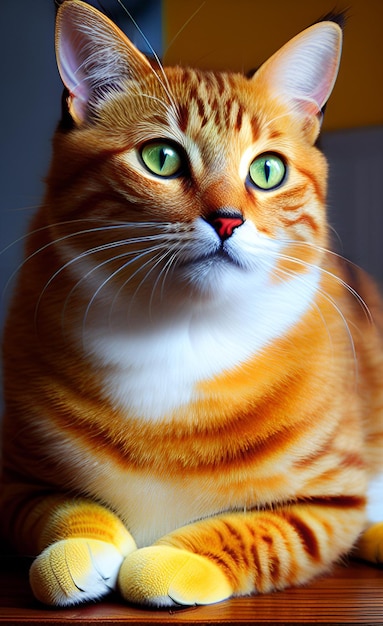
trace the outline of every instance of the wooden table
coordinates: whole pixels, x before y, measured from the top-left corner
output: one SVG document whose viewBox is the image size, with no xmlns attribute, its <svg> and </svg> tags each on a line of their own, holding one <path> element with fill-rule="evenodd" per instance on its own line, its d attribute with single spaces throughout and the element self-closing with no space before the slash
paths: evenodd
<svg viewBox="0 0 383 626">
<path fill-rule="evenodd" d="M 307 587 L 250 598 L 238 598 L 214 605 L 177 610 L 150 611 L 126 605 L 115 596 L 101 603 L 68 609 L 55 609 L 45 608 L 35 601 L 29 589 L 27 575 L 30 561 L 16 557 L 2 556 L 0 574 L 0 624 L 39 624 L 62 625 L 70 622 L 97 626 L 122 624 L 143 625 L 170 624 L 195 625 L 262 624 L 356 624 L 383 625 L 383 567 L 375 567 L 360 563 L 350 563 L 345 566 L 337 565 L 331 575 L 317 580 Z"/>
</svg>

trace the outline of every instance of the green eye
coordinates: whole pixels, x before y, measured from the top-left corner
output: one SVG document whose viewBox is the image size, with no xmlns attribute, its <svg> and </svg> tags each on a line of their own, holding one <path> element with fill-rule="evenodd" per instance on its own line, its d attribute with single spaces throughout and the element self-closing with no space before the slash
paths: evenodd
<svg viewBox="0 0 383 626">
<path fill-rule="evenodd" d="M 249 173 L 251 181 L 259 188 L 263 190 L 270 190 L 279 186 L 282 182 L 286 173 L 286 167 L 282 159 L 278 156 L 274 154 L 269 153 L 258 156 L 250 165 Z"/>
<path fill-rule="evenodd" d="M 180 154 L 171 144 L 164 142 L 155 142 L 144 145 L 141 151 L 141 157 L 144 164 L 149 171 L 157 175 L 165 178 L 177 175 L 182 170 L 182 160 Z"/>
</svg>

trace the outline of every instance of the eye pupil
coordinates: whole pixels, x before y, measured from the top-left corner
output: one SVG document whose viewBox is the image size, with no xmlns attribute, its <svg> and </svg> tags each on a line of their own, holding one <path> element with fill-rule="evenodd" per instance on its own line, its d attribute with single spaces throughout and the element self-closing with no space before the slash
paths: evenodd
<svg viewBox="0 0 383 626">
<path fill-rule="evenodd" d="M 162 170 L 168 157 L 168 153 L 166 149 L 162 148 L 159 153 L 159 157 L 160 169 Z"/>
<path fill-rule="evenodd" d="M 271 166 L 269 161 L 265 161 L 264 166 L 265 178 L 267 183 L 269 182 Z"/>
</svg>

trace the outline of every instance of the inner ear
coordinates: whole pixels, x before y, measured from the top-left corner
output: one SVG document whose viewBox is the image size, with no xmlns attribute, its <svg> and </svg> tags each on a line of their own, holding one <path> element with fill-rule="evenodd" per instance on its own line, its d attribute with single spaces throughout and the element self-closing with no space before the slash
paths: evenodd
<svg viewBox="0 0 383 626">
<path fill-rule="evenodd" d="M 321 112 L 331 93 L 337 76 L 340 60 L 342 41 L 342 30 L 335 22 L 326 21 L 315 24 L 292 39 L 269 59 L 254 76 L 254 80 L 260 81 L 268 93 L 288 105 L 292 113 L 301 118 L 303 123 L 315 122 L 317 118 L 321 118 Z"/>
<path fill-rule="evenodd" d="M 68 104 L 71 115 L 77 124 L 83 122 L 92 110 L 100 106 L 110 93 L 126 89 L 127 81 L 139 81 L 151 68 L 149 61 L 109 19 L 93 7 L 79 0 L 66 0 L 58 10 L 56 24 L 56 55 L 60 74 L 68 93 Z"/>
</svg>

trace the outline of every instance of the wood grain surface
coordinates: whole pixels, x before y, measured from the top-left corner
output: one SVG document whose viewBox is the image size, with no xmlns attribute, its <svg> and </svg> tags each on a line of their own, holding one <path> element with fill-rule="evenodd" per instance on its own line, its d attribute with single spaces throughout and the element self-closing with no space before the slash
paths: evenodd
<svg viewBox="0 0 383 626">
<path fill-rule="evenodd" d="M 344 566 L 337 565 L 331 574 L 315 581 L 306 587 L 249 598 L 237 598 L 215 605 L 176 610 L 151 611 L 126 605 L 116 595 L 100 603 L 68 609 L 55 609 L 45 608 L 34 600 L 28 585 L 28 569 L 31 561 L 11 556 L 2 556 L 0 572 L 0 624 L 40 624 L 61 625 L 72 621 L 77 624 L 102 625 L 126 624 L 149 625 L 162 624 L 205 625 L 252 624 L 354 624 L 383 625 L 383 568 L 351 562 Z"/>
</svg>

